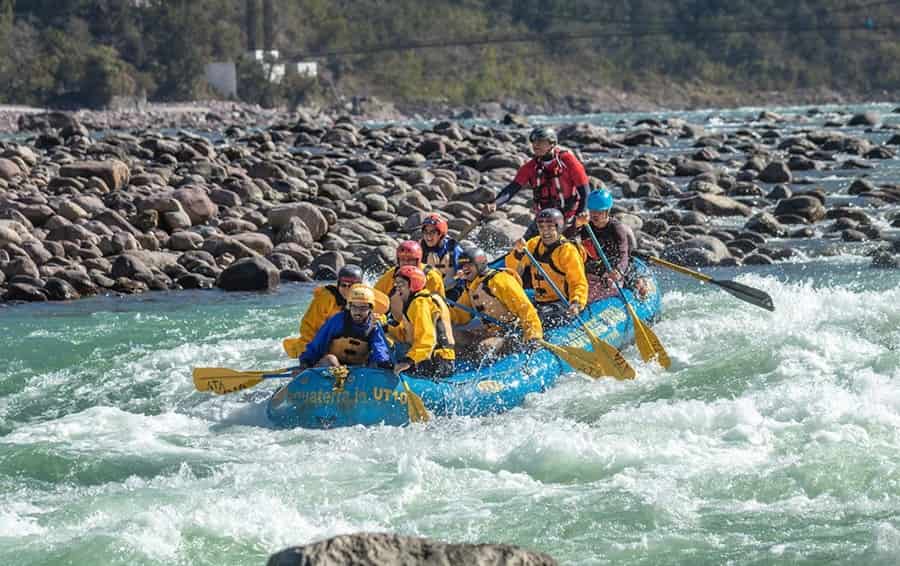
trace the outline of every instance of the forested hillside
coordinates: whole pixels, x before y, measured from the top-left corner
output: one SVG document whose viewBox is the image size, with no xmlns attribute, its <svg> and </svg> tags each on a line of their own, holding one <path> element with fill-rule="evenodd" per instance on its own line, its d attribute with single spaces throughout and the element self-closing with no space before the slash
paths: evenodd
<svg viewBox="0 0 900 566">
<path fill-rule="evenodd" d="M 274 0 L 274 43 L 283 53 L 319 61 L 323 73 L 319 81 L 294 81 L 276 91 L 245 88 L 240 95 L 252 102 L 359 94 L 375 95 L 400 102 L 442 101 L 454 104 L 513 98 L 526 101 L 608 87 L 628 92 L 649 92 L 663 84 L 680 84 L 695 89 L 745 93 L 825 88 L 853 94 L 888 97 L 900 91 L 900 0 L 629 0 L 613 1 L 543 0 Z M 184 100 L 210 97 L 202 75 L 206 62 L 239 58 L 248 45 L 245 0 L 0 0 L 0 103 L 104 105 L 113 95 L 145 93 L 150 100 Z"/>
</svg>

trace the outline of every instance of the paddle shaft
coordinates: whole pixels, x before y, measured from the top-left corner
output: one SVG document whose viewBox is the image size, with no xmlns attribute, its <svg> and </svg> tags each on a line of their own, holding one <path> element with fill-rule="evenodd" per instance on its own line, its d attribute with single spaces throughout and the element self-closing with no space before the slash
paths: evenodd
<svg viewBox="0 0 900 566">
<path fill-rule="evenodd" d="M 504 330 L 509 331 L 511 328 L 497 319 L 475 309 L 449 299 L 445 299 L 447 303 L 468 313 L 476 318 L 480 318 L 486 322 L 497 326 Z"/>
<path fill-rule="evenodd" d="M 586 226 L 588 233 L 598 254 L 604 265 L 608 273 L 612 273 L 613 269 L 599 241 L 589 222 Z M 617 280 L 611 279 L 622 298 L 624 302 L 630 306 L 628 298 L 625 295 L 621 286 Z"/>
<path fill-rule="evenodd" d="M 544 280 L 549 284 L 560 301 L 568 308 L 570 307 L 570 303 L 559 288 L 546 272 L 530 251 L 528 251 L 527 242 L 523 250 L 523 251 L 538 271 Z"/>
<path fill-rule="evenodd" d="M 733 296 L 741 300 L 770 311 L 774 311 L 775 309 L 771 296 L 761 290 L 730 280 L 716 280 L 710 276 L 670 262 L 654 256 L 644 255 L 639 256 L 653 263 L 699 280 L 705 283 L 709 283 L 717 286 L 724 290 Z"/>
</svg>

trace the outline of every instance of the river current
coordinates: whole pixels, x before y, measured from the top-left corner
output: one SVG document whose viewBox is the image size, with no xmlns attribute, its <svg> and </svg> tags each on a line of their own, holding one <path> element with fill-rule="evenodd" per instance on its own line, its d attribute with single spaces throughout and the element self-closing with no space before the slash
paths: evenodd
<svg viewBox="0 0 900 566">
<path fill-rule="evenodd" d="M 718 289 L 666 271 L 657 271 L 664 293 L 664 316 L 654 329 L 674 362 L 670 372 L 641 364 L 634 346 L 623 350 L 640 374 L 634 382 L 593 381 L 574 373 L 514 411 L 488 418 L 438 418 L 425 425 L 311 431 L 273 429 L 265 423 L 265 399 L 278 384 L 267 382 L 245 392 L 217 397 L 194 391 L 189 372 L 194 365 L 257 369 L 285 367 L 280 338 L 294 333 L 314 286 L 288 283 L 272 294 L 228 294 L 218 291 L 191 291 L 0 307 L 0 565 L 258 565 L 283 547 L 356 531 L 391 531 L 457 542 L 506 542 L 549 553 L 563 564 L 897 564 L 900 555 L 900 270 L 875 270 L 852 246 L 822 255 L 808 254 L 771 266 L 709 269 L 707 273 L 763 289 L 775 299 L 774 314 L 740 302 Z M 693 114 L 722 116 L 706 128 L 734 128 L 761 109 Z M 896 160 L 879 166 L 876 179 L 898 181 L 900 166 Z M 647 115 L 596 115 L 589 118 L 604 125 Z M 849 180 L 833 170 L 822 182 L 838 192 Z"/>
</svg>

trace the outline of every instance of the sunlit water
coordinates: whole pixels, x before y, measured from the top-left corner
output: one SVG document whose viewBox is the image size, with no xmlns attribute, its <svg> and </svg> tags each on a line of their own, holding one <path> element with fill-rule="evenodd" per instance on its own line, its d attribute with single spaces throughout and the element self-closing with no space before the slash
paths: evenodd
<svg viewBox="0 0 900 566">
<path fill-rule="evenodd" d="M 0 565 L 159 564 L 260 565 L 274 551 L 341 533 L 387 530 L 458 542 L 508 542 L 549 553 L 564 564 L 897 564 L 900 552 L 900 272 L 871 270 L 868 258 L 846 255 L 752 268 L 709 270 L 718 279 L 734 279 L 772 294 L 777 309 L 773 314 L 741 302 L 720 290 L 668 272 L 659 273 L 665 293 L 663 319 L 654 329 L 674 362 L 670 372 L 641 364 L 633 346 L 623 351 L 640 373 L 635 382 L 591 381 L 573 373 L 548 393 L 530 397 L 523 407 L 490 419 L 441 418 L 424 425 L 312 431 L 272 429 L 265 423 L 265 399 L 277 384 L 268 381 L 246 392 L 218 398 L 193 391 L 190 367 L 276 368 L 286 366 L 279 339 L 293 333 L 313 287 L 288 284 L 272 295 L 187 292 L 0 307 Z"/>
</svg>

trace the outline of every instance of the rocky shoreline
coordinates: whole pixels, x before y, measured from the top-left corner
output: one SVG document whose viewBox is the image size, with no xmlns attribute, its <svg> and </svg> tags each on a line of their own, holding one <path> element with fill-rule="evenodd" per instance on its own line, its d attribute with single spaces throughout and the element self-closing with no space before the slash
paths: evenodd
<svg viewBox="0 0 900 566">
<path fill-rule="evenodd" d="M 396 242 L 414 235 L 423 215 L 434 210 L 448 216 L 452 235 L 477 221 L 483 224 L 472 236 L 491 249 L 500 249 L 522 234 L 531 217 L 527 190 L 489 218 L 479 220 L 478 205 L 491 200 L 526 158 L 528 118 L 510 113 L 492 125 L 464 126 L 448 119 L 423 130 L 406 126 L 370 127 L 347 115 L 269 110 L 224 103 L 133 112 L 0 113 L 2 124 L 15 120 L 17 140 L 0 142 L 0 295 L 3 301 L 69 300 L 96 294 L 218 287 L 227 290 L 271 290 L 281 282 L 332 278 L 344 263 L 355 263 L 376 274 L 392 264 Z M 890 235 L 900 224 L 900 183 L 874 183 L 864 176 L 897 154 L 900 129 L 874 114 L 829 113 L 822 127 L 804 127 L 817 113 L 780 116 L 763 111 L 752 124 L 724 134 L 679 119 L 643 120 L 606 129 L 583 122 L 559 127 L 560 142 L 580 154 L 595 185 L 606 184 L 620 200 L 613 212 L 635 229 L 641 249 L 691 266 L 767 264 L 794 256 L 793 248 L 771 245 L 772 238 L 820 238 L 869 243 L 873 267 L 899 267 L 900 243 Z M 860 170 L 845 194 L 853 203 L 837 204 L 806 172 Z M 872 143 L 859 130 L 887 135 L 884 143 Z M 679 147 L 665 158 L 652 150 Z"/>
</svg>

